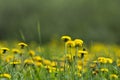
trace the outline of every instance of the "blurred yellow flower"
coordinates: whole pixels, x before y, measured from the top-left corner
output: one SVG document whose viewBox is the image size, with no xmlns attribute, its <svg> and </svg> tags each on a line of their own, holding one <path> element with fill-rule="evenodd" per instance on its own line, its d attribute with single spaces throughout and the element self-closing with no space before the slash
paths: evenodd
<svg viewBox="0 0 120 80">
<path fill-rule="evenodd" d="M 78 53 L 78 57 L 83 58 L 85 58 L 83 57 L 89 53 L 86 51 L 79 50 Z"/>
<path fill-rule="evenodd" d="M 57 62 L 53 61 L 52 61 L 50 66 L 55 67 L 57 66 Z"/>
<path fill-rule="evenodd" d="M 70 41 L 72 40 L 66 42 L 67 47 L 75 47 L 75 45 L 74 41 Z"/>
<path fill-rule="evenodd" d="M 116 59 L 118 60 L 116 62 L 118 67 L 120 67 L 120 59 Z"/>
<path fill-rule="evenodd" d="M 81 47 L 83 43 L 84 42 L 80 39 L 76 39 L 74 40 L 75 44 L 75 47 Z"/>
<path fill-rule="evenodd" d="M 41 62 L 42 60 L 43 59 L 39 56 L 34 56 L 33 59 L 33 61 L 36 61 Z"/>
<path fill-rule="evenodd" d="M 61 39 L 65 42 L 69 41 L 70 39 L 71 41 L 71 37 L 69 36 L 62 36 Z"/>
<path fill-rule="evenodd" d="M 21 60 L 17 60 L 17 61 L 10 62 L 11 65 L 14 65 L 21 64 Z"/>
<path fill-rule="evenodd" d="M 108 72 L 108 69 L 106 68 L 101 68 L 100 71 L 103 72 Z"/>
<path fill-rule="evenodd" d="M 106 58 L 107 63 L 113 63 L 113 60 L 110 58 Z"/>
<path fill-rule="evenodd" d="M 45 59 L 42 61 L 44 65 L 51 65 L 51 61 L 46 59 Z"/>
<path fill-rule="evenodd" d="M 34 61 L 31 59 L 26 59 L 24 62 L 24 63 L 29 65 L 30 64 L 34 64 Z"/>
<path fill-rule="evenodd" d="M 1 49 L 1 54 L 3 54 L 7 52 L 8 50 L 9 52 L 9 48 L 4 47 L 2 48 Z"/>
<path fill-rule="evenodd" d="M 110 74 L 110 78 L 114 79 L 118 79 L 118 75 L 114 74 Z"/>
<path fill-rule="evenodd" d="M 106 58 L 104 57 L 98 57 L 98 62 L 101 63 L 107 63 Z"/>
<path fill-rule="evenodd" d="M 77 67 L 78 71 L 82 71 L 83 69 L 81 65 L 78 65 Z"/>
<path fill-rule="evenodd" d="M 12 49 L 12 52 L 15 54 L 22 52 L 18 49 Z"/>
<path fill-rule="evenodd" d="M 99 70 L 97 69 L 93 71 L 92 72 L 93 75 L 97 75 L 99 72 Z"/>
<path fill-rule="evenodd" d="M 35 54 L 36 53 L 32 50 L 31 51 L 30 49 L 29 54 L 32 58 Z"/>
<path fill-rule="evenodd" d="M 11 77 L 11 75 L 6 73 L 2 74 L 0 74 L 1 79 L 2 78 L 6 78 L 10 79 Z"/>
<path fill-rule="evenodd" d="M 6 62 L 10 62 L 13 58 L 13 57 L 14 56 L 11 55 L 7 56 L 5 60 Z"/>
<path fill-rule="evenodd" d="M 35 65 L 39 67 L 43 66 L 44 65 L 40 62 L 34 62 Z"/>
<path fill-rule="evenodd" d="M 29 46 L 25 43 L 21 42 L 17 44 L 21 47 L 22 50 L 23 48 Z"/>
</svg>

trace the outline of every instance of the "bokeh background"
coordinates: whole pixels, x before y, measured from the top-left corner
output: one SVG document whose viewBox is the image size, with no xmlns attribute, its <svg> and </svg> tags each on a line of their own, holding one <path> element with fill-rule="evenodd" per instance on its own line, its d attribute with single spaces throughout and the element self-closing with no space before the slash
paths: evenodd
<svg viewBox="0 0 120 80">
<path fill-rule="evenodd" d="M 39 31 L 37 26 L 40 25 L 40 37 L 42 41 L 42 43 L 46 43 L 50 41 L 53 37 L 59 38 L 63 35 L 69 35 L 73 37 L 74 38 L 80 38 L 84 40 L 89 43 L 99 41 L 99 42 L 120 44 L 120 0 L 0 0 L 0 40 L 12 40 L 16 39 L 18 40 L 22 40 L 22 36 L 24 36 L 26 41 L 39 41 Z"/>
</svg>

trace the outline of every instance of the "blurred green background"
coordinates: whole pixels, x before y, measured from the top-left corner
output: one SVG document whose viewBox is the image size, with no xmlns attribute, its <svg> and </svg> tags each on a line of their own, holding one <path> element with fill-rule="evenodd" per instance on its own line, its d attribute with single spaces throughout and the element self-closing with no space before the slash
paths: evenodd
<svg viewBox="0 0 120 80">
<path fill-rule="evenodd" d="M 21 35 L 24 35 L 26 41 L 39 41 L 39 36 L 37 28 L 38 24 L 40 24 L 40 30 L 42 42 L 43 43 L 49 42 L 52 37 L 54 36 L 59 39 L 62 35 L 69 35 L 73 37 L 74 38 L 80 38 L 84 40 L 89 43 L 96 41 L 98 41 L 108 43 L 116 43 L 120 44 L 120 0 L 0 0 L 0 40 L 11 40 L 13 39 L 22 40 Z"/>
</svg>

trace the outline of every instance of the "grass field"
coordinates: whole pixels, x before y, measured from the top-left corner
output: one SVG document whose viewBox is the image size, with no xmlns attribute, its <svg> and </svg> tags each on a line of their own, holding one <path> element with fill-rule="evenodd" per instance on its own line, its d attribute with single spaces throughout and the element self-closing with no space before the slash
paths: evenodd
<svg viewBox="0 0 120 80">
<path fill-rule="evenodd" d="M 54 40 L 52 41 L 48 44 L 41 46 L 34 42 L 29 43 L 16 41 L 10 42 L 1 41 L 0 44 L 0 80 L 120 80 L 120 46 L 113 44 L 109 45 L 100 43 L 94 43 L 88 46 L 83 40 L 79 39 L 74 39 L 74 40 L 69 36 L 63 36 L 62 35 L 61 40 Z"/>
</svg>

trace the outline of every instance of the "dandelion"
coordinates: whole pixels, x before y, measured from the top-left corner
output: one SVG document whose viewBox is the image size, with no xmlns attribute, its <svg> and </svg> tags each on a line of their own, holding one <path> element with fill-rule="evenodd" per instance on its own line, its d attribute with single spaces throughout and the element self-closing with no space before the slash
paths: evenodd
<svg viewBox="0 0 120 80">
<path fill-rule="evenodd" d="M 51 65 L 52 67 L 56 67 L 57 66 L 57 62 L 53 61 L 52 60 Z"/>
<path fill-rule="evenodd" d="M 20 53 L 20 50 L 18 49 L 12 49 L 12 52 L 15 54 Z"/>
<path fill-rule="evenodd" d="M 1 48 L 1 54 L 5 54 L 8 50 L 9 52 L 9 48 L 3 47 L 5 48 Z"/>
<path fill-rule="evenodd" d="M 116 62 L 118 67 L 120 67 L 120 59 L 116 59 L 118 60 Z"/>
<path fill-rule="evenodd" d="M 93 69 L 97 67 L 97 64 L 92 64 L 91 63 L 90 68 L 94 68 Z"/>
<path fill-rule="evenodd" d="M 29 65 L 34 64 L 34 61 L 31 59 L 26 59 L 24 62 L 26 66 L 26 64 Z"/>
<path fill-rule="evenodd" d="M 25 49 L 23 48 L 29 46 L 25 43 L 21 42 L 17 44 L 22 48 L 20 49 Z"/>
<path fill-rule="evenodd" d="M 11 75 L 7 73 L 3 73 L 5 74 L 0 74 L 0 78 L 4 78 L 11 79 Z"/>
<path fill-rule="evenodd" d="M 108 72 L 108 69 L 106 68 L 101 68 L 100 71 L 103 72 Z"/>
<path fill-rule="evenodd" d="M 30 49 L 29 54 L 32 58 L 35 54 L 36 53 L 32 50 L 31 51 Z"/>
<path fill-rule="evenodd" d="M 82 71 L 83 69 L 81 65 L 78 65 L 77 67 L 78 71 Z"/>
<path fill-rule="evenodd" d="M 7 56 L 5 60 L 6 62 L 10 62 L 13 58 L 13 57 L 14 56 L 11 55 Z"/>
<path fill-rule="evenodd" d="M 10 62 L 11 66 L 12 64 L 14 68 L 15 66 L 21 64 L 21 60 L 17 60 L 17 61 Z"/>
<path fill-rule="evenodd" d="M 57 68 L 49 66 L 45 66 L 45 67 L 48 71 L 49 73 L 57 71 Z"/>
<path fill-rule="evenodd" d="M 74 47 L 75 47 L 75 45 L 74 41 L 70 41 L 72 40 L 66 42 L 67 47 L 71 47 L 69 48 Z"/>
<path fill-rule="evenodd" d="M 44 65 L 51 65 L 51 61 L 49 60 L 44 59 L 43 61 L 42 61 Z"/>
<path fill-rule="evenodd" d="M 69 41 L 70 39 L 71 41 L 71 37 L 69 36 L 62 36 L 61 39 L 65 42 Z"/>
<path fill-rule="evenodd" d="M 93 71 L 92 72 L 93 75 L 97 75 L 99 72 L 99 70 L 97 69 Z"/>
<path fill-rule="evenodd" d="M 34 62 L 34 65 L 40 67 L 44 65 L 40 62 Z"/>
<path fill-rule="evenodd" d="M 42 60 L 43 59 L 39 56 L 36 56 L 32 57 L 33 61 L 36 61 L 41 62 Z"/>
<path fill-rule="evenodd" d="M 110 74 L 110 78 L 113 79 L 118 79 L 118 75 L 114 74 Z"/>
<path fill-rule="evenodd" d="M 98 62 L 101 63 L 107 63 L 106 58 L 104 57 L 98 57 Z"/>
<path fill-rule="evenodd" d="M 82 51 L 83 50 L 79 50 L 78 53 L 78 55 L 81 59 L 85 57 L 84 56 L 88 54 L 88 52 L 84 50 Z"/>
<path fill-rule="evenodd" d="M 75 44 L 75 47 L 81 47 L 83 43 L 84 42 L 80 39 L 76 39 L 74 40 Z"/>
<path fill-rule="evenodd" d="M 111 63 L 109 64 L 113 63 L 113 60 L 111 58 L 106 58 L 107 63 Z"/>
</svg>

